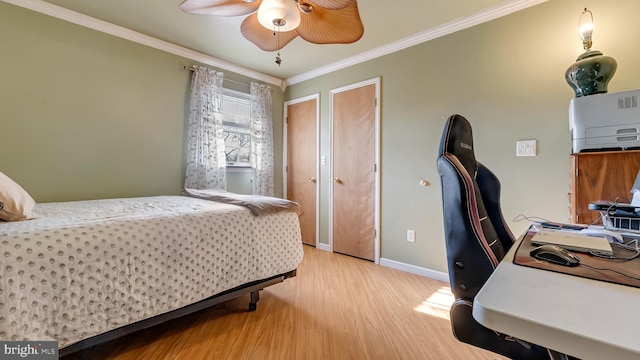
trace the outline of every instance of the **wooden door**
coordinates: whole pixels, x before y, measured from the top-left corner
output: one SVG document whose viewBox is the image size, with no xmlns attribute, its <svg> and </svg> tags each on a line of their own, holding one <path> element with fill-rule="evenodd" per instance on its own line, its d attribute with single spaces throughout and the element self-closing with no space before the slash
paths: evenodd
<svg viewBox="0 0 640 360">
<path fill-rule="evenodd" d="M 303 244 L 316 246 L 316 202 L 317 176 L 316 172 L 317 144 L 317 103 L 315 99 L 305 101 L 287 105 L 287 198 L 298 203 L 302 206 L 304 213 L 300 220 Z"/>
<path fill-rule="evenodd" d="M 371 84 L 340 92 L 334 93 L 332 98 L 333 110 L 333 228 L 333 251 L 373 261 L 375 256 L 375 219 L 376 153 L 376 84 Z"/>
</svg>

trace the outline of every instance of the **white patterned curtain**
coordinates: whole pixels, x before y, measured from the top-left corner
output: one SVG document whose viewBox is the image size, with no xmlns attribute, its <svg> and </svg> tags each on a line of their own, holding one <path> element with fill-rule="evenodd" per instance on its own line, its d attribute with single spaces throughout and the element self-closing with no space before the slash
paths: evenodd
<svg viewBox="0 0 640 360">
<path fill-rule="evenodd" d="M 272 108 L 271 87 L 253 82 L 251 84 L 251 125 L 252 145 L 251 154 L 254 168 L 253 195 L 275 196 L 274 185 L 273 133 L 273 123 Z"/>
<path fill-rule="evenodd" d="M 223 73 L 195 65 L 192 80 L 188 131 L 186 177 L 185 175 L 185 188 L 204 189 L 215 188 L 226 189 L 226 169 L 225 144 L 223 136 L 222 113 L 222 91 Z"/>
</svg>

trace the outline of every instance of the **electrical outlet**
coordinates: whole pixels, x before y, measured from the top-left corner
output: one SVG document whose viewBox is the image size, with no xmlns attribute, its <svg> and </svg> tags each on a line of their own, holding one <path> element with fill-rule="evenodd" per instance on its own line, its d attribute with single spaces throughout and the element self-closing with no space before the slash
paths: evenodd
<svg viewBox="0 0 640 360">
<path fill-rule="evenodd" d="M 407 230 L 406 240 L 409 242 L 415 243 L 415 230 Z"/>
<path fill-rule="evenodd" d="M 516 146 L 516 156 L 537 156 L 537 140 L 525 140 L 521 141 L 517 141 Z"/>
</svg>

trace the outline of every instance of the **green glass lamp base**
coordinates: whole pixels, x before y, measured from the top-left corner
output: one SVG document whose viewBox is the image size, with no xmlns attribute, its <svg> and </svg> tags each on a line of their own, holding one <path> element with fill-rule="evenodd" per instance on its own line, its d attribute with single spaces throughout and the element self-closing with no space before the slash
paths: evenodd
<svg viewBox="0 0 640 360">
<path fill-rule="evenodd" d="M 600 51 L 590 50 L 580 55 L 575 63 L 568 68 L 565 73 L 565 78 L 567 82 L 574 90 L 576 97 L 579 97 L 608 92 L 607 87 L 617 68 L 617 64 L 616 60 L 608 56 L 604 56 Z"/>
</svg>

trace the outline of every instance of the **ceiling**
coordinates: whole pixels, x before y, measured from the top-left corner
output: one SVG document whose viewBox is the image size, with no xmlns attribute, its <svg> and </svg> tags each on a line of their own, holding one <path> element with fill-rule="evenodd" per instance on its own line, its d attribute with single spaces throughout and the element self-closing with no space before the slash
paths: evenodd
<svg viewBox="0 0 640 360">
<path fill-rule="evenodd" d="M 281 50 L 282 63 L 279 67 L 275 62 L 275 52 L 264 52 L 240 34 L 240 25 L 244 17 L 222 17 L 188 14 L 179 9 L 180 0 L 47 0 L 46 2 L 180 46 L 246 69 L 291 82 L 323 69 L 334 68 L 342 64 L 358 62 L 359 57 L 363 59 L 369 58 L 395 50 L 402 44 L 409 42 L 409 46 L 461 28 L 471 26 L 542 2 L 547 0 L 406 0 L 402 1 L 384 0 L 358 0 L 358 6 L 365 31 L 363 37 L 354 44 L 328 45 L 318 45 L 309 43 L 298 37 Z M 26 7 L 30 0 L 1 0 Z"/>
</svg>

